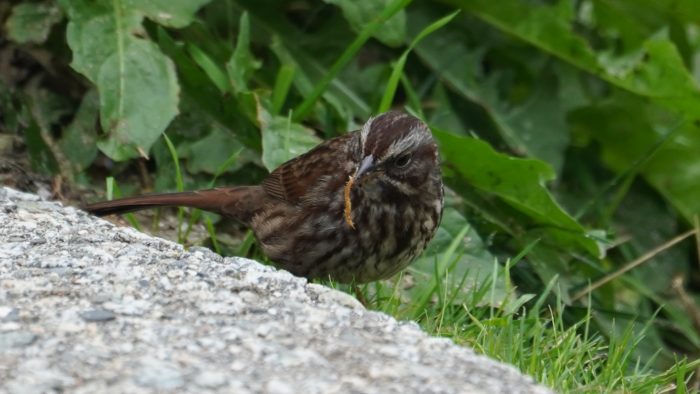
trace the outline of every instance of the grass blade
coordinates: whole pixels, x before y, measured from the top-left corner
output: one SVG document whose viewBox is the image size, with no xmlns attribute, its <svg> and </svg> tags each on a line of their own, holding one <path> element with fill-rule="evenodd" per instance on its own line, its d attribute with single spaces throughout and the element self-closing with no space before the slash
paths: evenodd
<svg viewBox="0 0 700 394">
<path fill-rule="evenodd" d="M 443 17 L 432 23 L 422 30 L 413 40 L 394 65 L 385 90 L 378 108 L 378 113 L 382 113 L 388 111 L 390 108 L 405 66 L 408 56 L 415 46 L 424 38 L 447 24 L 461 11 L 457 10 Z"/>
<path fill-rule="evenodd" d="M 295 110 L 293 121 L 299 122 L 306 118 L 319 98 L 327 88 L 330 83 L 355 55 L 365 43 L 374 33 L 378 29 L 390 18 L 409 4 L 412 0 L 393 0 L 378 17 L 368 24 L 363 29 L 346 49 L 323 77 L 316 85 L 313 90 Z"/>
<path fill-rule="evenodd" d="M 165 133 L 162 134 L 174 164 L 176 175 L 176 179 L 177 191 L 181 193 L 184 189 L 184 185 L 181 169 L 179 163 L 179 158 L 176 150 L 174 146 L 168 137 Z M 178 230 L 178 243 L 184 243 L 185 240 L 183 236 L 182 230 L 182 226 L 184 215 L 184 208 L 178 206 L 178 220 L 177 224 Z"/>
</svg>

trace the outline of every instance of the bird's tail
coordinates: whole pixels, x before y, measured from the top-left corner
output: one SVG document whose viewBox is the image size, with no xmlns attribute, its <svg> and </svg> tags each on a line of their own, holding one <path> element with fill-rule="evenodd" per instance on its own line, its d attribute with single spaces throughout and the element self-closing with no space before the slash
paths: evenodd
<svg viewBox="0 0 700 394">
<path fill-rule="evenodd" d="M 136 196 L 84 205 L 83 209 L 98 216 L 126 213 L 144 209 L 160 207 L 174 207 L 179 206 L 196 208 L 220 214 L 238 219 L 244 222 L 248 221 L 255 211 L 254 206 L 260 203 L 260 196 L 256 195 L 262 191 L 256 186 L 241 186 L 228 188 L 218 188 L 206 190 Z"/>
</svg>

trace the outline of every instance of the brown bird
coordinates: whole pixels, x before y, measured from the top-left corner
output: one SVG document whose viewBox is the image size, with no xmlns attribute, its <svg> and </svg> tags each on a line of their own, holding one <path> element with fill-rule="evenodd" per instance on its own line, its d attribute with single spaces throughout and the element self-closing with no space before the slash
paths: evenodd
<svg viewBox="0 0 700 394">
<path fill-rule="evenodd" d="M 122 213 L 153 207 L 174 206 L 194 207 L 238 220 L 252 229 L 264 253 L 280 267 L 298 276 L 362 283 L 390 277 L 405 267 L 424 250 L 439 225 L 443 207 L 443 188 L 436 144 L 428 127 L 418 119 L 400 112 L 388 112 L 368 120 L 361 129 L 323 142 L 308 152 L 283 164 L 272 172 L 259 186 L 226 187 L 197 191 L 140 196 L 86 205 L 86 210 L 99 216 Z"/>
</svg>

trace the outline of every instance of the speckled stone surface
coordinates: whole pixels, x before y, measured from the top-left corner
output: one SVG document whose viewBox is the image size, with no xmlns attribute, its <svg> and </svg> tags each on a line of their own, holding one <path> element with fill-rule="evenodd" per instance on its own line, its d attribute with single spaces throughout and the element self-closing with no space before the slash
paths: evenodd
<svg viewBox="0 0 700 394">
<path fill-rule="evenodd" d="M 541 393 L 550 392 L 514 369 L 444 339 L 429 337 L 413 323 L 399 322 L 386 315 L 365 310 L 354 298 L 244 258 L 223 258 L 201 247 L 187 251 L 177 244 L 118 227 L 80 211 L 6 188 L 0 188 L 0 392 L 144 393 L 155 392 L 308 393 Z"/>
</svg>

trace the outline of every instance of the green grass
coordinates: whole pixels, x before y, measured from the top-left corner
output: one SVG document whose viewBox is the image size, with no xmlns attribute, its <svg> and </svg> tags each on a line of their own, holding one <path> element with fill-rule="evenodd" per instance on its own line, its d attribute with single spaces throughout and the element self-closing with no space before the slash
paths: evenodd
<svg viewBox="0 0 700 394">
<path fill-rule="evenodd" d="M 517 295 L 516 289 L 510 288 L 510 295 L 505 302 L 492 307 L 494 276 L 482 283 L 472 283 L 466 291 L 466 277 L 454 277 L 448 272 L 432 278 L 437 286 L 416 283 L 413 292 L 409 293 L 404 290 L 402 277 L 364 286 L 362 291 L 370 309 L 386 312 L 399 319 L 417 321 L 425 331 L 433 335 L 447 337 L 459 344 L 471 347 L 479 353 L 515 366 L 523 372 L 534 377 L 536 381 L 559 392 L 576 393 L 638 393 L 697 392 L 696 388 L 688 384 L 693 375 L 692 371 L 700 368 L 700 360 L 689 361 L 682 358 L 664 372 L 653 368 L 653 360 L 643 360 L 635 355 L 639 343 L 645 340 L 646 330 L 651 321 L 637 321 L 624 323 L 623 335 L 607 337 L 591 329 L 593 311 L 588 307 L 579 321 L 565 321 L 566 307 L 559 299 L 554 304 L 546 302 L 557 280 L 556 276 L 539 295 Z M 349 286 L 334 286 L 353 294 Z M 635 325 L 643 330 L 634 330 Z"/>
</svg>

